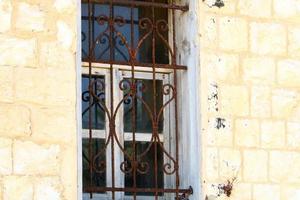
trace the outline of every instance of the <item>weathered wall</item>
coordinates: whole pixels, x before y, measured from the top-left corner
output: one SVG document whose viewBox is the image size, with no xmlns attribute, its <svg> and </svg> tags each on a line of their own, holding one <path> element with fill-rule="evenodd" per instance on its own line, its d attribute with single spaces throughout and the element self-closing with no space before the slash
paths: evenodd
<svg viewBox="0 0 300 200">
<path fill-rule="evenodd" d="M 201 44 L 201 76 L 203 107 L 202 105 L 203 137 L 203 197 L 209 200 L 216 199 L 249 200 L 300 200 L 300 192 L 300 89 L 300 0 L 224 0 L 224 7 L 218 8 L 215 4 L 216 0 L 201 0 L 200 30 Z M 230 197 L 221 194 L 217 187 L 235 179 Z"/>
<path fill-rule="evenodd" d="M 76 94 L 76 72 L 75 64 L 76 34 L 76 0 L 0 0 L 0 159 L 0 199 L 11 200 L 76 200 L 77 175 L 76 150 L 76 116 L 75 112 Z"/>
</svg>

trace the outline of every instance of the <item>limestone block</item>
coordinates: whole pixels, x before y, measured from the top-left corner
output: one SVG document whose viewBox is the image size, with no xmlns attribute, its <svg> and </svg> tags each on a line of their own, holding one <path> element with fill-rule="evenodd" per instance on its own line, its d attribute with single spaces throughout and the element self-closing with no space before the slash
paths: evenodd
<svg viewBox="0 0 300 200">
<path fill-rule="evenodd" d="M 230 200 L 252 200 L 251 195 L 251 184 L 237 182 L 239 183 L 235 184 L 234 185 L 231 196 L 230 195 Z"/>
<path fill-rule="evenodd" d="M 61 196 L 61 187 L 60 183 L 59 178 L 53 177 L 45 177 L 47 178 L 42 178 L 38 179 L 35 183 L 34 200 L 58 200 L 62 199 Z"/>
<path fill-rule="evenodd" d="M 218 165 L 219 160 L 218 155 L 218 149 L 216 148 L 207 148 L 206 151 L 206 156 L 204 162 L 205 160 L 206 166 L 206 178 L 209 180 L 216 180 L 218 179 L 219 167 L 219 163 Z"/>
<path fill-rule="evenodd" d="M 271 115 L 271 91 L 270 87 L 266 86 L 253 86 L 251 89 L 251 116 L 256 117 L 270 117 Z"/>
<path fill-rule="evenodd" d="M 15 174 L 24 174 L 28 175 L 33 174 L 54 175 L 58 173 L 59 169 L 59 159 L 60 147 L 57 145 L 53 145 L 45 146 L 36 144 L 32 142 L 27 141 L 15 141 L 13 153 L 14 163 L 13 169 Z"/>
<path fill-rule="evenodd" d="M 16 27 L 17 29 L 22 31 L 39 32 L 44 30 L 45 28 L 45 13 L 36 5 L 32 5 L 22 2 L 23 3 L 19 3 L 16 15 Z"/>
<path fill-rule="evenodd" d="M 220 108 L 222 114 L 232 116 L 230 115 L 245 116 L 249 114 L 249 93 L 247 87 L 243 86 L 233 85 L 223 85 L 225 86 L 220 86 L 219 90 Z"/>
<path fill-rule="evenodd" d="M 285 143 L 285 125 L 284 121 L 280 121 L 264 120 L 261 125 L 261 143 L 262 147 L 269 148 L 280 148 L 284 147 Z"/>
<path fill-rule="evenodd" d="M 287 0 L 283 1 L 279 0 L 274 0 L 274 4 L 273 2 L 275 15 L 276 16 L 285 18 L 290 17 L 299 17 L 300 13 L 300 1 L 298 0 Z"/>
<path fill-rule="evenodd" d="M 217 118 L 211 117 L 208 122 L 207 137 L 207 144 L 211 145 L 222 146 L 232 146 L 233 140 L 232 120 L 231 119 L 223 118 Z"/>
<path fill-rule="evenodd" d="M 236 150 L 228 148 L 221 148 L 219 151 L 219 159 L 220 167 L 219 174 L 220 172 L 220 177 L 222 180 L 226 180 L 230 178 L 240 178 L 241 168 L 241 154 L 239 150 Z"/>
<path fill-rule="evenodd" d="M 74 34 L 70 26 L 65 22 L 61 20 L 60 19 L 57 23 L 57 39 L 59 43 L 60 43 L 63 48 L 67 49 L 71 48 L 72 44 L 74 40 Z"/>
<path fill-rule="evenodd" d="M 299 172 L 300 164 L 300 153 L 296 152 L 271 151 L 270 156 L 270 170 L 269 168 L 270 179 L 272 182 L 283 183 L 300 183 L 300 176 Z"/>
<path fill-rule="evenodd" d="M 43 107 L 32 108 L 32 137 L 39 140 L 57 142 L 62 142 L 69 143 L 73 141 L 75 137 L 72 137 L 76 130 L 76 126 L 75 111 L 71 109 L 68 109 L 64 107 L 51 108 Z"/>
<path fill-rule="evenodd" d="M 239 59 L 237 55 L 233 54 L 204 54 L 206 55 L 202 58 L 204 59 L 203 64 L 207 70 L 208 74 L 208 78 L 214 80 L 220 80 L 228 82 L 232 82 L 240 80 L 239 79 Z"/>
<path fill-rule="evenodd" d="M 255 17 L 270 17 L 271 15 L 272 4 L 272 0 L 242 0 L 242 1 L 240 0 L 238 4 L 238 9 L 240 14 Z"/>
<path fill-rule="evenodd" d="M 288 46 L 288 52 L 290 56 L 295 57 L 300 57 L 300 26 L 293 26 L 289 28 L 288 33 L 288 41 L 289 39 Z"/>
<path fill-rule="evenodd" d="M 242 51 L 246 51 L 248 47 L 248 32 L 247 23 L 248 22 L 243 19 L 230 17 L 224 17 L 220 19 L 219 32 L 219 47 L 222 49 L 227 50 Z"/>
<path fill-rule="evenodd" d="M 300 83 L 299 76 L 300 78 L 300 60 L 283 60 L 278 62 L 278 69 L 277 73 L 278 79 L 278 83 L 284 86 L 290 86 L 299 87 Z"/>
<path fill-rule="evenodd" d="M 255 22 L 250 24 L 250 40 L 251 52 L 255 54 L 266 55 L 264 54 L 281 55 L 286 53 L 287 38 L 286 35 L 286 30 L 284 26 L 280 24 L 258 23 Z"/>
<path fill-rule="evenodd" d="M 235 13 L 236 8 L 236 4 L 237 0 L 222 0 L 223 3 L 224 1 L 224 6 L 220 8 L 216 6 L 215 7 L 216 0 L 204 0 L 206 1 L 201 1 L 205 4 L 204 8 L 206 11 L 222 13 L 227 14 L 231 14 Z"/>
<path fill-rule="evenodd" d="M 58 12 L 63 13 L 72 13 L 70 12 L 75 11 L 76 7 L 76 1 L 74 0 L 65 0 L 63 1 L 59 0 L 55 0 L 54 5 L 54 6 Z"/>
<path fill-rule="evenodd" d="M 290 186 L 286 185 L 288 186 L 284 186 L 282 192 L 283 199 L 294 200 L 299 200 L 300 198 L 300 188 L 296 186 Z"/>
<path fill-rule="evenodd" d="M 248 182 L 248 181 L 255 182 L 262 182 L 267 181 L 268 177 L 268 154 L 266 151 L 260 150 L 245 150 L 243 156 L 243 161 L 244 159 L 243 166 L 243 170 L 244 180 Z"/>
<path fill-rule="evenodd" d="M 204 47 L 217 47 L 218 39 L 217 28 L 218 18 L 212 15 L 205 15 L 203 19 L 203 24 L 201 30 L 200 28 L 201 34 L 201 42 Z"/>
<path fill-rule="evenodd" d="M 0 65 L 5 66 L 7 65 L 12 66 L 18 66 L 35 67 L 36 65 L 36 50 L 37 46 L 36 41 L 35 39 L 21 39 L 19 38 L 2 35 L 0 35 Z"/>
<path fill-rule="evenodd" d="M 3 191 L 3 199 L 8 200 L 31 200 L 33 199 L 34 187 L 31 179 L 28 177 L 26 177 L 8 176 L 4 178 L 3 183 L 4 186 Z"/>
<path fill-rule="evenodd" d="M 14 98 L 13 81 L 13 68 L 11 67 L 0 66 L 0 102 L 12 102 Z"/>
<path fill-rule="evenodd" d="M 300 148 L 300 124 L 298 123 L 292 122 L 288 122 L 287 125 L 287 146 L 290 148 Z"/>
<path fill-rule="evenodd" d="M 40 67 L 57 68 L 55 69 L 62 68 L 71 70 L 75 69 L 75 55 L 70 51 L 63 48 L 59 43 L 55 42 L 43 42 L 41 43 L 40 60 Z"/>
<path fill-rule="evenodd" d="M 255 184 L 253 188 L 253 200 L 280 200 L 280 186 L 276 185 L 260 184 Z"/>
<path fill-rule="evenodd" d="M 30 111 L 27 107 L 19 105 L 4 104 L 0 104 L 0 135 L 5 135 L 9 137 L 24 136 L 29 136 L 31 133 L 31 120 Z"/>
<path fill-rule="evenodd" d="M 274 117 L 283 118 L 288 118 L 291 114 L 294 108 L 297 106 L 299 98 L 297 91 L 293 90 L 281 89 L 277 89 L 272 91 L 272 114 Z"/>
<path fill-rule="evenodd" d="M 247 147 L 257 147 L 259 146 L 260 132 L 259 128 L 259 124 L 258 120 L 250 119 L 237 119 L 235 125 L 235 143 L 240 146 Z"/>
<path fill-rule="evenodd" d="M 1 156 L 0 165 L 0 174 L 3 175 L 7 175 L 12 173 L 12 142 L 10 139 L 0 138 L 0 158 Z"/>
<path fill-rule="evenodd" d="M 0 3 L 0 25 L 1 23 L 0 29 L 0 33 L 6 32 L 6 31 L 10 30 L 11 26 L 12 7 L 11 1 L 12 0 L 1 0 Z"/>
<path fill-rule="evenodd" d="M 270 84 L 274 83 L 276 74 L 276 68 L 275 63 L 273 59 L 269 58 L 261 57 L 263 58 L 257 57 L 248 57 L 243 60 L 243 79 L 248 82 L 253 83 L 266 84 Z"/>
</svg>

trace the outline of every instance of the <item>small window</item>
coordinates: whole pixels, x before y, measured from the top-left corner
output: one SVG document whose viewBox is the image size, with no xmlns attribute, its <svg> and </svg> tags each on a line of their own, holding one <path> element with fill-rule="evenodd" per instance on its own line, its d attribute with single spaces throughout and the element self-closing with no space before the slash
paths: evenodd
<svg viewBox="0 0 300 200">
<path fill-rule="evenodd" d="M 186 66 L 181 66 L 176 63 L 176 45 L 173 39 L 175 22 L 173 17 L 175 12 L 181 12 L 188 9 L 184 6 L 169 4 L 165 0 L 143 1 L 82 0 L 82 138 L 82 151 L 83 199 L 110 199 L 117 200 L 137 199 L 141 200 L 160 199 L 178 199 L 188 196 L 192 191 L 180 188 L 179 163 L 179 140 L 177 108 L 176 76 L 177 70 L 185 70 Z"/>
</svg>

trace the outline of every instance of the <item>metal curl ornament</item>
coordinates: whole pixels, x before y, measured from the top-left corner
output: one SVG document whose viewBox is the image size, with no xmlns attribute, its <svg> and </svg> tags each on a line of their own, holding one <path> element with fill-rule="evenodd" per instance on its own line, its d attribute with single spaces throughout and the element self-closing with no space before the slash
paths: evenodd
<svg viewBox="0 0 300 200">
<path fill-rule="evenodd" d="M 175 166 L 171 167 L 173 166 L 169 163 L 167 163 L 163 165 L 163 169 L 164 173 L 168 174 L 166 175 L 170 175 L 174 174 L 176 170 Z"/>
<path fill-rule="evenodd" d="M 124 79 L 119 82 L 119 86 L 120 90 L 125 92 L 129 92 L 132 86 L 132 83 L 128 80 Z"/>
<path fill-rule="evenodd" d="M 167 32 L 169 29 L 168 24 L 166 20 L 158 20 L 156 23 L 156 25 L 158 32 Z"/>
<path fill-rule="evenodd" d="M 148 162 L 144 161 L 145 162 L 139 162 L 137 168 L 137 172 L 141 174 L 147 174 L 149 172 L 150 166 Z"/>
<path fill-rule="evenodd" d="M 133 169 L 133 166 L 128 164 L 128 161 L 123 161 L 120 165 L 120 169 L 122 172 L 127 174 L 132 173 Z"/>
<path fill-rule="evenodd" d="M 139 21 L 139 27 L 144 30 L 148 30 L 152 29 L 153 25 L 152 21 L 150 20 L 152 19 L 146 18 L 141 18 Z"/>
<path fill-rule="evenodd" d="M 102 160 L 97 162 L 95 161 L 94 160 L 93 167 L 96 173 L 105 173 L 106 167 L 106 161 L 105 161 Z"/>
<path fill-rule="evenodd" d="M 103 25 L 109 21 L 109 20 L 108 16 L 104 15 L 101 15 L 97 17 L 96 20 L 99 25 Z"/>
<path fill-rule="evenodd" d="M 126 21 L 125 21 L 124 17 L 121 16 L 117 16 L 114 18 L 114 22 L 118 25 L 117 26 L 121 27 L 125 25 Z"/>
<path fill-rule="evenodd" d="M 170 84 L 164 84 L 162 87 L 162 91 L 163 95 L 168 95 L 172 94 L 172 98 L 174 96 L 175 92 L 175 88 Z"/>
</svg>

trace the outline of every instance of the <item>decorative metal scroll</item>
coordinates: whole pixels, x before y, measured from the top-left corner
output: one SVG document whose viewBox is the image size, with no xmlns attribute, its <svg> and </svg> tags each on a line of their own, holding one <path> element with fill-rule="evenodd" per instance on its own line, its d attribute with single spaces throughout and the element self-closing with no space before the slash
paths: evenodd
<svg viewBox="0 0 300 200">
<path fill-rule="evenodd" d="M 86 44 L 82 51 L 83 60 L 89 63 L 89 89 L 83 92 L 82 97 L 83 102 L 89 102 L 89 106 L 83 111 L 83 115 L 89 113 L 89 150 L 85 159 L 89 161 L 90 180 L 88 185 L 84 187 L 84 192 L 92 193 L 110 193 L 112 200 L 117 199 L 116 193 L 130 193 L 133 199 L 138 199 L 138 193 L 145 192 L 151 193 L 154 199 L 159 199 L 162 194 L 172 193 L 176 200 L 187 199 L 192 192 L 192 188 L 180 189 L 179 160 L 184 158 L 179 158 L 179 139 L 177 105 L 177 71 L 187 68 L 176 63 L 175 22 L 175 10 L 187 11 L 187 7 L 174 4 L 169 4 L 144 1 L 108 0 L 87 0 L 82 2 L 88 4 L 88 15 L 81 18 L 87 22 L 82 33 L 82 42 Z M 148 146 L 141 152 L 136 151 L 137 142 L 135 137 L 136 131 L 135 125 L 136 115 L 135 105 L 138 100 L 145 110 L 151 122 L 152 132 Z M 105 113 L 105 117 L 108 124 L 107 136 L 103 145 L 97 152 L 92 152 L 92 142 L 93 132 L 91 110 L 92 106 L 97 106 Z M 116 120 L 123 104 L 131 105 L 132 129 L 132 139 L 130 143 L 132 151 L 128 152 L 120 138 L 116 126 Z M 159 135 L 159 125 L 163 117 L 164 110 L 170 105 L 174 106 L 174 115 L 172 120 L 174 124 L 174 153 L 170 153 L 164 146 Z M 153 101 L 151 106 L 140 94 L 149 90 L 143 83 L 137 84 L 137 79 L 135 78 L 136 66 L 149 68 L 153 78 L 153 85 L 151 93 L 153 93 Z M 119 81 L 118 86 L 118 91 L 114 91 L 113 69 L 115 64 L 123 64 L 131 67 L 131 78 Z M 94 179 L 91 174 L 102 174 L 107 172 L 107 160 L 102 160 L 110 148 L 110 156 L 105 158 L 110 160 L 112 166 L 110 170 L 111 185 L 101 187 L 93 183 Z M 93 79 L 92 69 L 94 63 L 104 63 L 109 64 L 110 78 L 109 82 L 104 82 L 104 79 Z M 161 88 L 157 90 L 156 84 L 158 68 L 169 69 L 174 77 L 174 82 L 162 84 Z M 154 172 L 154 187 L 149 188 L 137 187 L 136 176 L 149 174 L 150 171 Z M 117 167 L 123 174 L 132 176 L 132 185 L 128 187 L 116 185 L 116 171 Z M 174 188 L 161 187 L 158 183 L 159 169 L 163 172 L 164 176 L 174 176 Z M 170 10 L 172 17 L 172 25 L 166 19 L 157 19 L 155 15 L 155 9 L 163 9 Z M 135 19 L 134 8 L 143 7 L 149 9 L 149 16 Z M 116 6 L 126 6 L 130 11 L 129 18 L 124 17 L 121 13 L 113 13 Z M 156 98 L 159 92 L 164 96 L 168 96 L 167 100 L 158 109 L 156 105 Z M 147 49 L 151 59 L 141 59 L 141 52 L 145 51 L 145 43 L 150 42 L 151 49 Z M 116 168 L 115 154 L 116 149 L 122 152 L 124 159 Z M 94 13 L 93 6 L 97 3 L 107 8 L 107 12 Z M 162 55 L 166 58 L 161 63 L 157 58 L 158 43 L 166 54 Z M 144 159 L 151 149 L 154 153 L 153 167 Z M 158 150 L 163 153 L 165 163 L 158 165 L 157 154 Z M 113 95 L 121 91 L 124 95 L 117 103 Z M 105 94 L 106 83 L 110 86 L 109 95 Z M 135 28 L 141 31 L 136 39 Z M 167 39 L 171 28 L 172 40 Z M 111 103 L 107 106 L 105 98 L 109 98 Z M 125 30 L 125 26 L 131 29 Z M 124 34 L 127 30 L 128 34 Z"/>
</svg>

